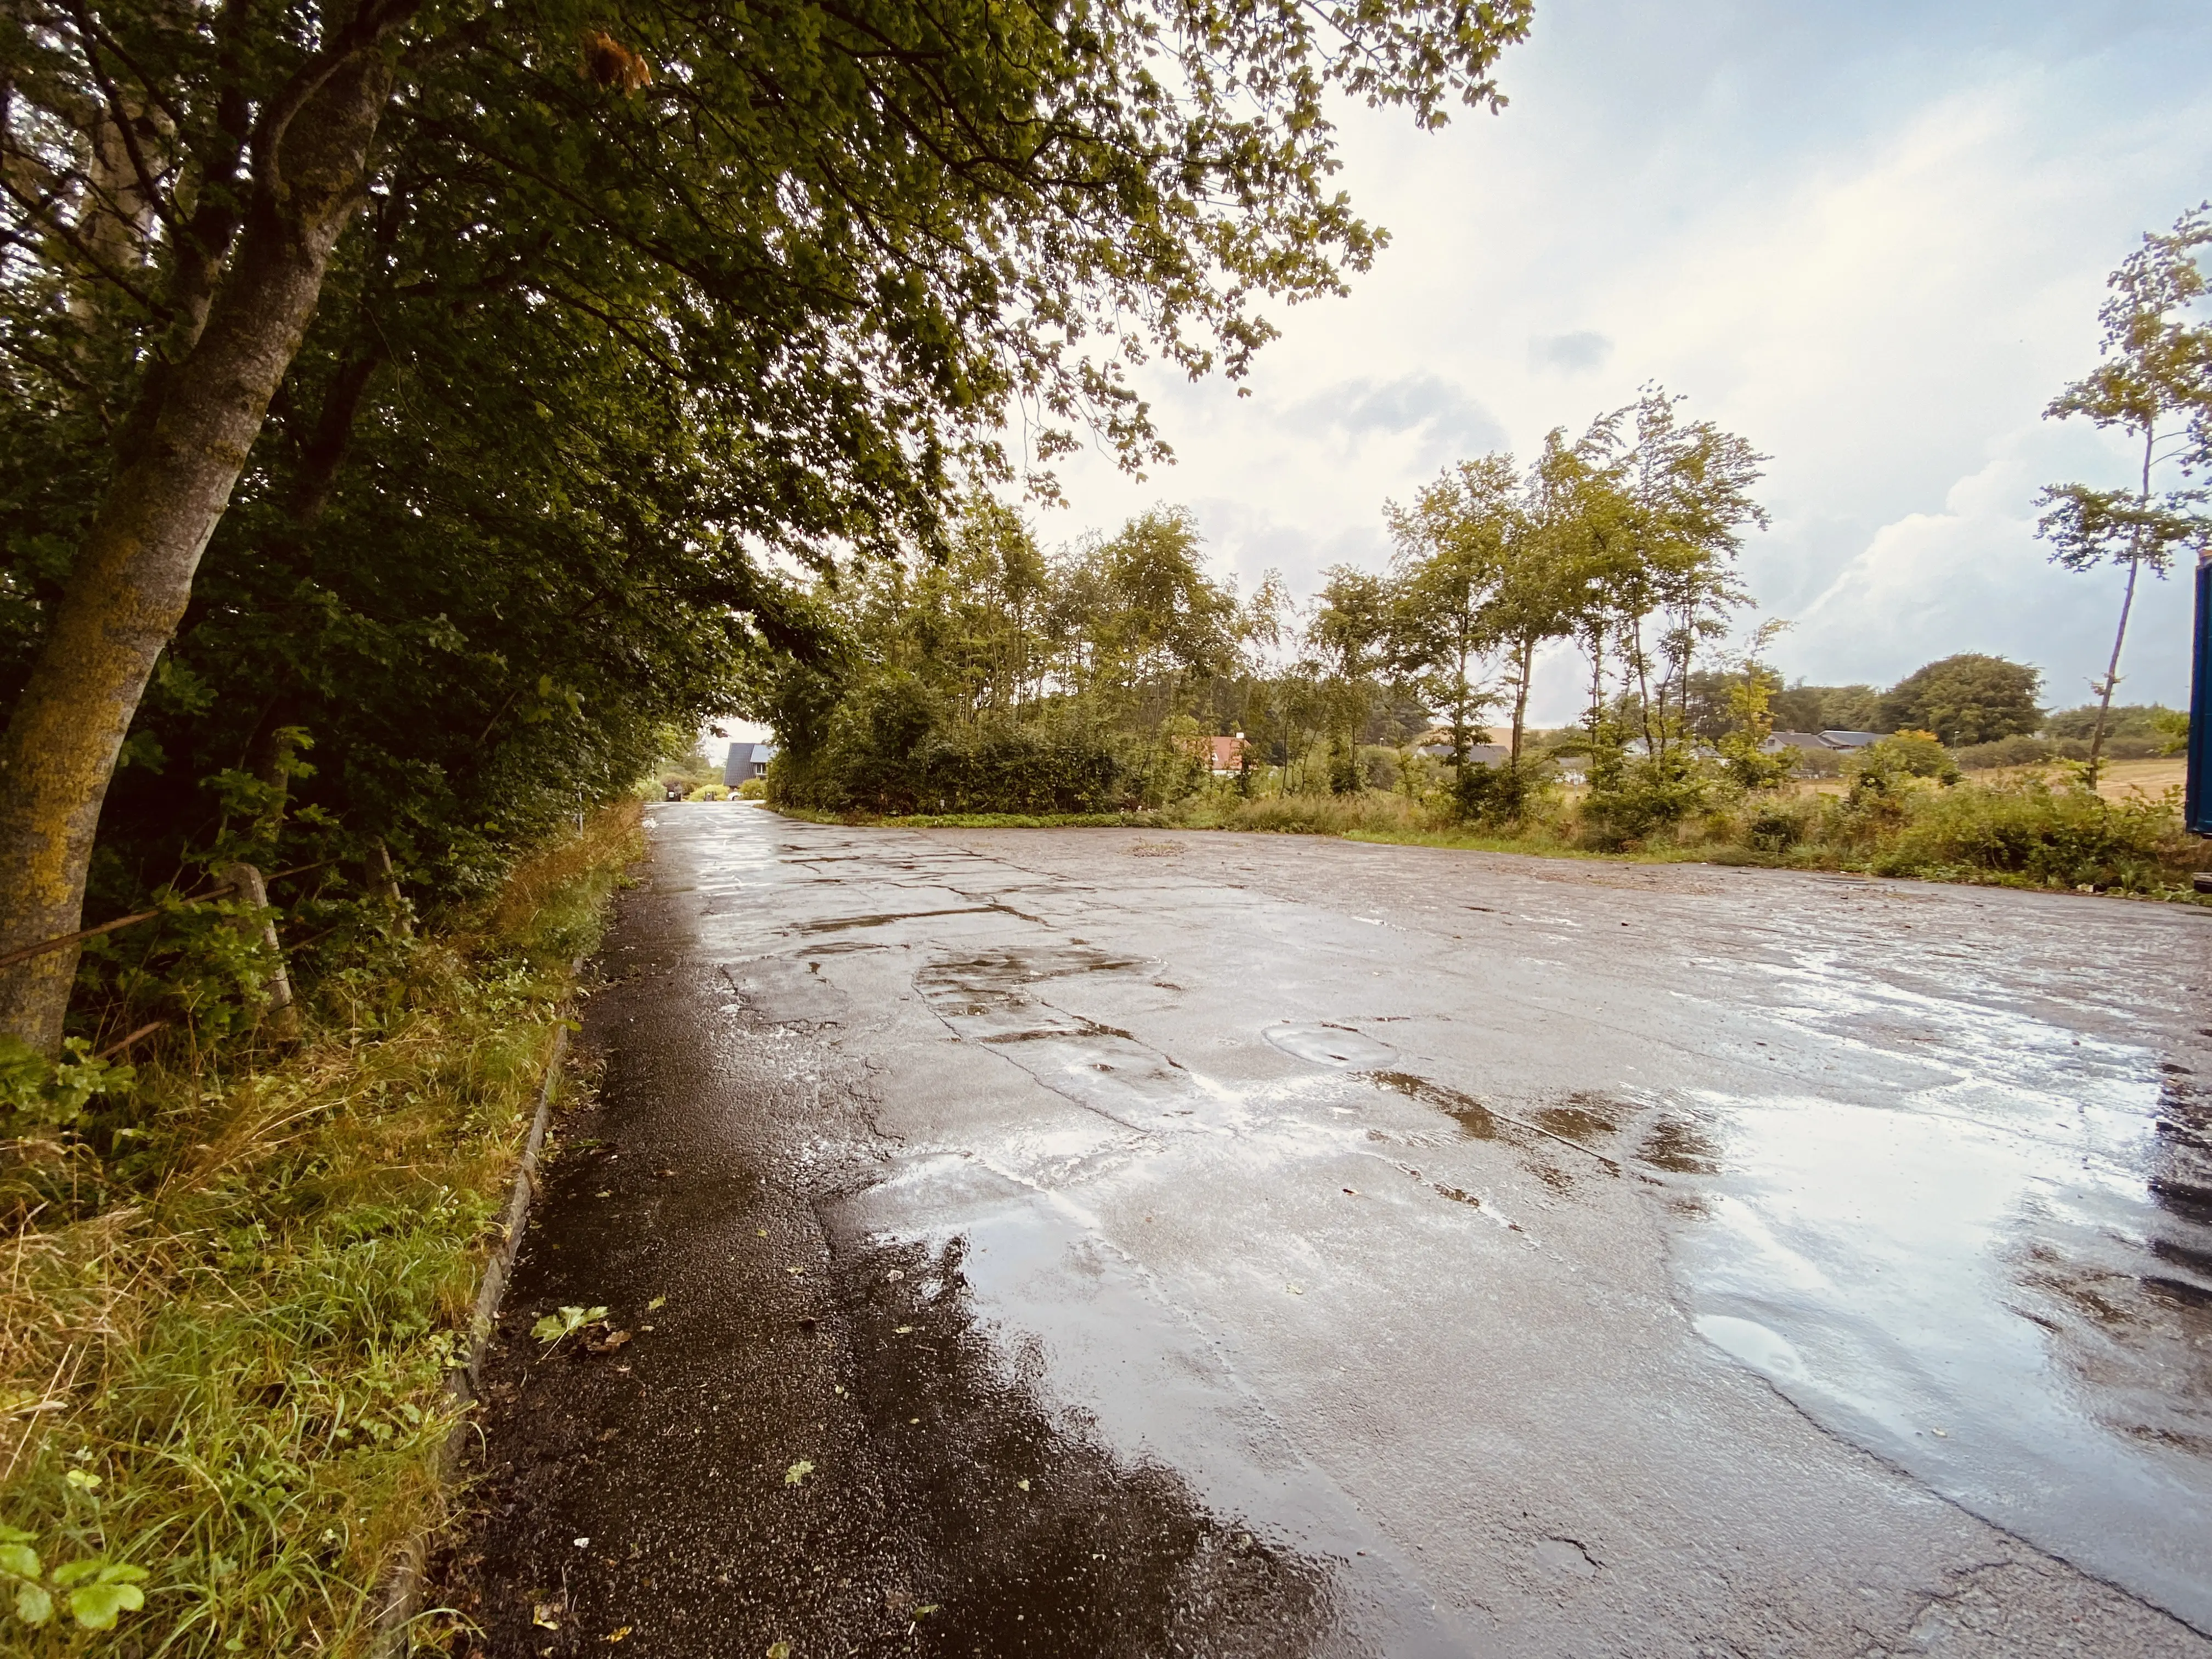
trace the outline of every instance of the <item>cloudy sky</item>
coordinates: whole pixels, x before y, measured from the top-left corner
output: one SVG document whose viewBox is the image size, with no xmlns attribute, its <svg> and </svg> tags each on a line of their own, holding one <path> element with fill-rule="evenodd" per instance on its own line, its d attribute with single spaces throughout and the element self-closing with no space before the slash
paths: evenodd
<svg viewBox="0 0 2212 1659">
<path fill-rule="evenodd" d="M 1455 459 L 1503 447 L 1527 457 L 1554 424 L 1576 429 L 1655 379 L 1772 457 L 1762 492 L 1775 524 L 1747 549 L 1743 568 L 1764 614 L 1791 619 L 1774 659 L 1792 679 L 1884 682 L 1954 651 L 1996 652 L 2042 667 L 2050 703 L 2081 702 L 2109 646 L 2118 579 L 2055 572 L 2033 536 L 2032 499 L 2046 481 L 2124 482 L 2125 454 L 2093 430 L 2039 418 L 2052 393 L 2094 363 L 2103 280 L 2140 237 L 2212 192 L 2212 10 L 2203 0 L 2031 1 L 1539 0 L 1534 33 L 1500 67 L 1510 107 L 1424 136 L 1387 112 L 1346 119 L 1344 186 L 1394 241 L 1351 297 L 1291 310 L 1241 398 L 1218 383 L 1146 382 L 1180 463 L 1135 483 L 1093 456 L 1061 467 L 1071 504 L 1038 520 L 1048 544 L 1113 526 L 1155 500 L 1193 507 L 1218 562 L 1246 587 L 1272 567 L 1304 594 L 1327 564 L 1385 561 L 1381 511 Z M 2180 702 L 2187 688 L 2185 586 L 2151 587 L 2130 640 L 2121 700 Z M 1571 719 L 1576 702 L 1571 660 L 1547 666 L 1537 714 Z"/>
</svg>

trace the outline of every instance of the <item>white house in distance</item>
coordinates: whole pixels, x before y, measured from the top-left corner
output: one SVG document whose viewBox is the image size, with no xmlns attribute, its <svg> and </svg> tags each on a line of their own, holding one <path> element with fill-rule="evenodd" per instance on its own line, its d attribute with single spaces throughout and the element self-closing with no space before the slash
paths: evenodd
<svg viewBox="0 0 2212 1659">
<path fill-rule="evenodd" d="M 776 745 L 771 743 L 738 741 L 730 744 L 724 773 L 724 784 L 733 789 L 746 781 L 764 777 L 770 762 L 777 752 Z"/>
</svg>

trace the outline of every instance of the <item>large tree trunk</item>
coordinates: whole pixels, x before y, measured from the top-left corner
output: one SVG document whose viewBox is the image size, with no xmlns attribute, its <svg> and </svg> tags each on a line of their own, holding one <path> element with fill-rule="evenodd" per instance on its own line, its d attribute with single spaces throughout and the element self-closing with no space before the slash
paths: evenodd
<svg viewBox="0 0 2212 1659">
<path fill-rule="evenodd" d="M 376 125 L 390 94 L 392 68 L 381 46 L 367 45 L 343 58 L 282 131 L 200 336 L 179 362 L 152 378 L 106 497 L 78 552 L 66 591 L 0 745 L 0 953 L 76 930 L 97 823 L 114 763 L 150 673 L 185 610 L 198 565 L 313 313 L 332 247 L 361 198 Z M 58 1048 L 77 952 L 68 947 L 0 971 L 0 1029 L 50 1054 Z"/>
<path fill-rule="evenodd" d="M 1521 642 L 1516 657 L 1516 672 L 1512 714 L 1510 758 L 1516 767 L 1521 757 L 1524 740 L 1526 712 L 1530 693 L 1529 682 L 1533 665 L 1534 639 Z"/>
</svg>

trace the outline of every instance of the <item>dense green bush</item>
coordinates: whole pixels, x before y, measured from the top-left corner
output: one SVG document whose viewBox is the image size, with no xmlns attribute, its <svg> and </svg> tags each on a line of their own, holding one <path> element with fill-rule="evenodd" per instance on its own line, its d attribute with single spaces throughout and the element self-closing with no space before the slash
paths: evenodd
<svg viewBox="0 0 2212 1659">
<path fill-rule="evenodd" d="M 2183 834 L 2172 802 L 2136 800 L 2116 805 L 2079 789 L 2052 789 L 2039 778 L 2002 787 L 1966 787 L 1922 794 L 1915 799 L 1895 837 L 1879 852 L 1871 866 L 1880 873 L 1937 877 L 1994 875 L 2047 884 L 2143 891 L 2183 884 L 2180 873 L 2203 861 L 2201 844 Z"/>
<path fill-rule="evenodd" d="M 2087 761 L 2091 745 L 2087 738 L 2068 736 L 2016 735 L 1992 742 L 1960 747 L 1953 751 L 1954 760 L 1966 771 L 2049 763 L 2055 761 Z M 2108 736 L 2102 752 L 2106 761 L 2134 760 L 2169 757 L 2179 753 L 2174 739 L 2164 735 Z"/>
<path fill-rule="evenodd" d="M 1082 813 L 1119 811 L 1139 803 L 1152 769 L 1120 735 L 1072 716 L 957 721 L 947 719 L 942 704 L 920 680 L 893 672 L 855 688 L 836 707 L 824 742 L 810 750 L 787 749 L 771 763 L 767 798 L 773 803 L 818 811 L 861 811 L 886 816 L 945 812 Z"/>
</svg>

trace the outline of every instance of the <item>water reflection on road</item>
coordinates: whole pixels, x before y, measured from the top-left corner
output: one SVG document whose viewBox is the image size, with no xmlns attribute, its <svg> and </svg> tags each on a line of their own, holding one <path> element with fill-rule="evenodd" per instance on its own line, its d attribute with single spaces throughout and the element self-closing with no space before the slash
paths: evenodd
<svg viewBox="0 0 2212 1659">
<path fill-rule="evenodd" d="M 1704 1214 L 1677 1232 L 1677 1267 L 1698 1329 L 1818 1419 L 2000 1525 L 2151 1596 L 2201 1625 L 2212 1625 L 2212 1509 L 2204 1477 L 2212 1422 L 2212 1296 L 2170 1267 L 2168 1251 L 2205 1251 L 2206 1229 L 2162 1205 L 2148 1183 L 2158 1089 L 2146 1083 L 2135 1157 L 2117 1158 L 2111 1132 L 2068 1141 L 2055 1127 L 2032 1135 L 1937 1109 L 1887 1109 L 1813 1100 L 1737 1102 L 1712 1097 L 1724 1152 Z"/>
</svg>

